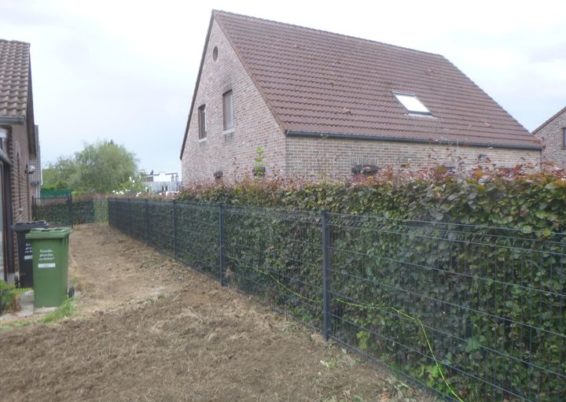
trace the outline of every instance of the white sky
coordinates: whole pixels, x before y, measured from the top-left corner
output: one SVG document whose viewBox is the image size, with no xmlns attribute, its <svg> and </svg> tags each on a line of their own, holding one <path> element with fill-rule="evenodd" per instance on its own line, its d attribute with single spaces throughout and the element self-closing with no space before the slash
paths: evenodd
<svg viewBox="0 0 566 402">
<path fill-rule="evenodd" d="M 338 2 L 297 0 L 264 1 L 242 0 L 152 0 L 0 0 L 0 38 L 31 42 L 34 103 L 44 162 L 54 162 L 60 156 L 68 156 L 97 140 L 111 139 L 138 155 L 140 169 L 180 173 L 179 154 L 211 10 L 218 9 L 345 34 L 441 54 L 445 56 L 531 131 L 566 104 L 566 0 L 512 1 L 503 0 L 445 1 L 428 0 L 364 1 L 351 0 Z"/>
</svg>

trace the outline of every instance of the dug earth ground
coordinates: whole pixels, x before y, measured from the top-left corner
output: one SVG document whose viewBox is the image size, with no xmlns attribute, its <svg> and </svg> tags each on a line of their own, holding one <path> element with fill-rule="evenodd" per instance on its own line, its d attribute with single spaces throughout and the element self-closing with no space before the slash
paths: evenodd
<svg viewBox="0 0 566 402">
<path fill-rule="evenodd" d="M 217 282 L 176 262 L 104 225 L 75 226 L 71 236 L 70 255 L 70 273 L 79 295 L 74 301 L 74 314 L 50 324 L 33 321 L 0 329 L 0 394 L 3 401 L 142 401 L 419 401 L 432 399 L 386 371 L 359 361 L 357 357 L 334 345 L 325 343 L 319 334 L 309 331 L 291 319 L 273 312 L 257 300 L 229 288 L 222 288 Z"/>
</svg>

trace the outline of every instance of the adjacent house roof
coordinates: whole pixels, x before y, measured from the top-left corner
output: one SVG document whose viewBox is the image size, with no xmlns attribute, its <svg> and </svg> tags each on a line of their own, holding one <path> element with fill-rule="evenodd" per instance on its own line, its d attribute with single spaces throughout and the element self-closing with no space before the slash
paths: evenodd
<svg viewBox="0 0 566 402">
<path fill-rule="evenodd" d="M 21 118 L 26 116 L 27 107 L 30 82 L 30 44 L 17 41 L 9 41 L 0 39 L 0 117 L 13 118 Z"/>
<path fill-rule="evenodd" d="M 219 11 L 213 11 L 211 23 L 215 20 L 225 35 L 286 135 L 293 136 L 312 136 L 469 145 L 541 150 L 540 142 L 491 98 L 443 56 L 362 39 L 276 22 Z M 415 95 L 429 113 L 409 113 L 396 95 Z"/>
<path fill-rule="evenodd" d="M 533 134 L 536 134 L 542 129 L 562 114 L 566 112 L 566 106 L 560 110 L 547 120 L 543 123 L 537 128 L 533 131 Z"/>
</svg>

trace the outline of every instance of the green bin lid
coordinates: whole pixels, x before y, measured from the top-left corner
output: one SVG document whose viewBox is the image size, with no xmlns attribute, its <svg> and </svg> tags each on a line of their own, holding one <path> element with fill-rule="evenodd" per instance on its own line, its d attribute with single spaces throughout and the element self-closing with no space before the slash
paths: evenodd
<svg viewBox="0 0 566 402">
<path fill-rule="evenodd" d="M 39 228 L 33 229 L 26 235 L 26 239 L 30 240 L 39 239 L 51 239 L 64 238 L 69 236 L 71 232 L 71 228 L 62 227 L 57 228 Z"/>
</svg>

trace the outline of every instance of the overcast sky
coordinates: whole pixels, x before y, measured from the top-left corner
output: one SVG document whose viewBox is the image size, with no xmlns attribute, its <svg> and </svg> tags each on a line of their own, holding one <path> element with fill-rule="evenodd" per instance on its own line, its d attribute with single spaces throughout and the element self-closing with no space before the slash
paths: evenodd
<svg viewBox="0 0 566 402">
<path fill-rule="evenodd" d="M 110 138 L 136 154 L 140 167 L 148 171 L 180 172 L 179 156 L 189 107 L 212 8 L 350 35 L 441 54 L 445 56 L 481 87 L 530 131 L 566 105 L 566 0 L 512 1 L 434 1 L 327 1 L 286 0 L 282 1 L 144 0 L 0 0 L 0 38 L 31 42 L 33 86 L 36 121 L 39 125 L 43 162 L 52 162 L 81 150 L 84 144 Z"/>
</svg>

